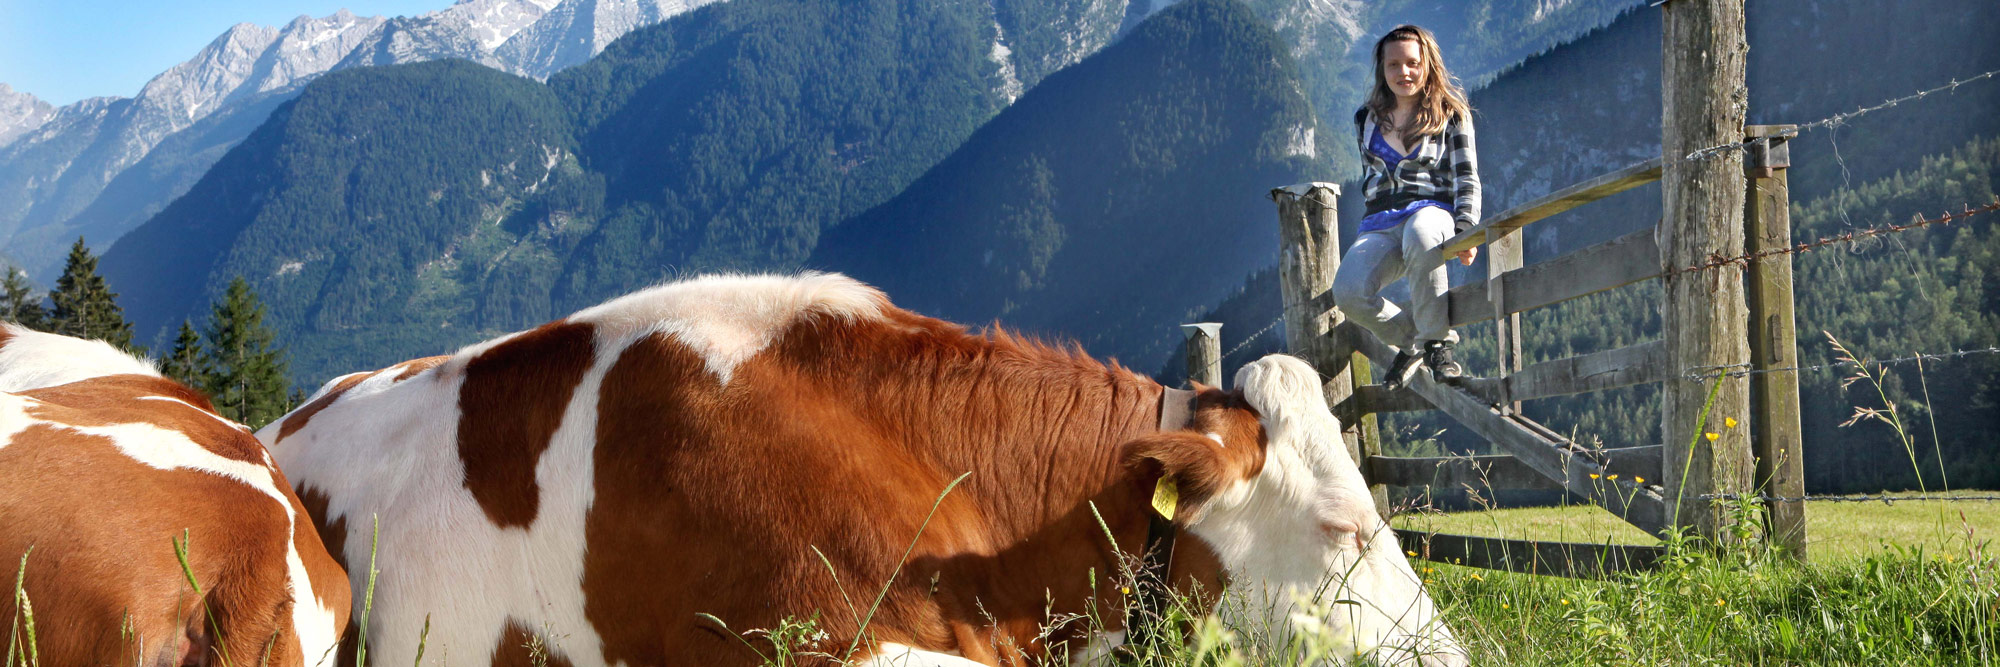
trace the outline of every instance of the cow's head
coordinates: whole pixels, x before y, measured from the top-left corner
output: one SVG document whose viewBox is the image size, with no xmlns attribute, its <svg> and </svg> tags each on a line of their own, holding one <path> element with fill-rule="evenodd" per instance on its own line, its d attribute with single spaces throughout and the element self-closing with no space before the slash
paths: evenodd
<svg viewBox="0 0 2000 667">
<path fill-rule="evenodd" d="M 1465 665 L 1465 654 L 1441 619 L 1386 522 L 1379 517 L 1359 469 L 1345 447 L 1315 371 L 1299 359 L 1273 354 L 1239 370 L 1235 393 L 1201 391 L 1188 429 L 1161 433 L 1131 443 L 1127 459 L 1155 465 L 1180 489 L 1178 525 L 1207 542 L 1220 557 L 1230 579 L 1231 596 L 1222 610 L 1253 629 L 1270 629 L 1270 640 L 1282 644 L 1308 637 L 1333 644 L 1334 657 L 1367 656 L 1384 665 Z"/>
</svg>

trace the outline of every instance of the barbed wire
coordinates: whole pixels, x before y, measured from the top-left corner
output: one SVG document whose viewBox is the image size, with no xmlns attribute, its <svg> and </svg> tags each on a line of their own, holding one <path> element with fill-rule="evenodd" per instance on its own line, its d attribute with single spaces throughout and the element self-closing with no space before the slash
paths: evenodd
<svg viewBox="0 0 2000 667">
<path fill-rule="evenodd" d="M 1796 136 L 1810 130 L 1839 125 L 1860 116 L 1896 106 L 1901 103 L 1922 98 L 1935 93 L 1951 91 L 1962 85 L 1983 79 L 2000 76 L 2000 70 L 1993 70 L 1961 80 L 1955 78 L 1946 84 L 1902 97 L 1888 100 L 1880 104 L 1834 115 L 1827 118 L 1797 126 L 1784 136 Z M 1682 159 L 1693 161 L 1735 150 L 1742 150 L 1756 143 L 1758 138 L 1744 141 L 1729 143 L 1708 147 L 1691 152 Z"/>
<path fill-rule="evenodd" d="M 1801 496 L 1774 496 L 1767 494 L 1756 494 L 1757 499 L 1766 502 L 1881 502 L 1888 504 L 1905 501 L 1913 502 L 1926 501 L 2000 501 L 2000 495 L 1966 496 L 1922 495 L 1831 495 L 1809 494 Z M 1741 494 L 1699 494 L 1696 499 L 1734 501 L 1747 497 Z"/>
<path fill-rule="evenodd" d="M 2000 211 L 2000 199 L 1990 204 L 1976 208 L 1962 204 L 1962 211 L 1955 213 L 1946 213 L 1937 218 L 1924 218 L 1920 213 L 1914 215 L 1911 222 L 1849 231 L 1841 234 L 1782 248 L 1777 248 L 1731 257 L 1723 257 L 1713 253 L 1710 260 L 1701 264 L 1668 271 L 1669 276 L 1714 269 L 1734 263 L 1743 263 L 1779 255 L 1800 254 L 1838 243 L 1851 244 L 1875 237 L 1912 230 L 1937 224 L 1944 224 L 1982 214 Z"/>
<path fill-rule="evenodd" d="M 1720 377 L 1741 377 L 1771 373 L 1799 371 L 1814 372 L 1836 368 L 1909 363 L 1921 361 L 1935 361 L 1955 359 L 1971 356 L 2000 353 L 2000 346 L 1955 351 L 1950 353 L 1916 354 L 1906 357 L 1884 359 L 1844 360 L 1815 365 L 1803 365 L 1765 369 L 1750 369 L 1748 363 L 1731 364 L 1720 366 L 1702 366 L 1689 368 L 1686 374 L 1681 375 L 1679 379 L 1701 381 L 1710 380 Z"/>
<path fill-rule="evenodd" d="M 1284 320 L 1282 315 L 1257 332 L 1252 334 L 1226 352 L 1220 355 L 1219 359 L 1226 358 L 1236 353 L 1260 337 L 1274 328 Z"/>
</svg>

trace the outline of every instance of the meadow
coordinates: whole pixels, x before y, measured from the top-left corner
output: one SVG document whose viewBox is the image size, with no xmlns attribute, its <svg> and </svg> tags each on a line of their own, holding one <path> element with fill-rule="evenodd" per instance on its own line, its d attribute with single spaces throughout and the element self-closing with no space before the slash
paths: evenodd
<svg viewBox="0 0 2000 667">
<path fill-rule="evenodd" d="M 1413 560 L 1448 624 L 1480 665 L 1992 665 L 2000 653 L 2000 561 L 1991 550 L 1991 535 L 2000 528 L 2000 502 L 1969 501 L 1811 502 L 1808 508 L 1808 562 L 1780 558 L 1755 536 L 1730 548 L 1716 549 L 1689 542 L 1668 543 L 1670 556 L 1656 569 L 1595 580 L 1517 574 Z M 1596 507 L 1580 506 L 1400 515 L 1394 522 L 1399 531 L 1431 531 L 1550 541 L 1645 544 L 1658 541 Z M 1188 613 L 1184 635 L 1169 640 L 1138 661 L 1117 664 L 1236 667 L 1309 664 L 1332 651 L 1330 642 L 1309 642 L 1276 656 L 1255 645 L 1259 629 L 1232 627 L 1212 614 Z M 1985 492 L 1955 492 L 1957 496 L 1991 496 Z"/>
<path fill-rule="evenodd" d="M 1594 581 L 1530 576 L 1442 565 L 1419 565 L 1454 629 L 1473 652 L 1475 664 L 1538 665 L 1993 665 L 2000 640 L 2000 585 L 1990 537 L 2000 528 L 2000 505 L 1985 501 L 1815 502 L 1808 505 L 1808 560 L 1804 564 L 1778 558 L 1756 541 L 1722 551 L 1683 547 L 1658 570 Z M 1598 508 L 1583 506 L 1402 516 L 1398 529 L 1478 534 L 1523 539 L 1644 544 L 1651 538 Z"/>
<path fill-rule="evenodd" d="M 1414 560 L 1445 620 L 1479 665 L 1990 665 L 2000 658 L 2000 561 L 1990 549 L 1990 535 L 2000 527 L 2000 502 L 1968 501 L 1813 501 L 1808 508 L 1809 557 L 1804 563 L 1780 557 L 1755 536 L 1720 550 L 1685 540 L 1668 542 L 1669 555 L 1656 569 L 1591 580 L 1525 575 Z M 1266 628 L 1233 626 L 1219 615 L 1179 601 L 1167 611 L 1173 629 L 1130 656 L 1105 658 L 1085 665 L 1176 667 L 1269 667 L 1318 664 L 1341 657 L 1337 639 L 1310 636 L 1278 653 L 1265 647 Z M 1444 513 L 1412 512 L 1395 518 L 1398 531 L 1437 531 L 1521 539 L 1648 544 L 1658 541 L 1593 506 L 1579 506 Z M 789 623 L 766 637 L 803 642 L 814 634 L 810 623 Z M 812 655 L 777 648 L 765 665 L 788 667 Z M 1121 609 L 1077 619 L 1095 625 Z M 1991 496 L 1987 491 L 1925 495 Z M 1070 664 L 1059 657 L 1046 665 Z"/>
</svg>

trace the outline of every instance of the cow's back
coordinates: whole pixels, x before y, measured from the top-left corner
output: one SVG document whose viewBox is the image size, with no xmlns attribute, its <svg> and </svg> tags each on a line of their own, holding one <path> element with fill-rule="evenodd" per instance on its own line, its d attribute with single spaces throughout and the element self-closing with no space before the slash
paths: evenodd
<svg viewBox="0 0 2000 667">
<path fill-rule="evenodd" d="M 876 427 L 821 400 L 827 384 L 773 349 L 792 328 L 816 329 L 885 316 L 881 294 L 837 275 L 798 279 L 736 278 L 656 289 L 451 355 L 336 379 L 300 409 L 260 433 L 309 504 L 324 504 L 328 544 L 340 544 L 360 595 L 375 521 L 381 522 L 369 655 L 391 665 L 415 659 L 417 629 L 429 625 L 426 655 L 449 654 L 455 664 L 527 664 L 530 651 L 542 651 L 557 664 L 756 664 L 756 654 L 701 615 L 714 616 L 736 631 L 773 627 L 789 613 L 828 610 L 819 622 L 836 636 L 859 621 L 839 611 L 873 598 L 950 477 L 875 438 Z M 951 553 L 985 550 L 981 535 L 961 530 L 971 509 L 954 496 L 925 533 L 926 546 Z M 881 639 L 945 641 L 943 622 L 905 622 Z M 902 611 L 933 603 L 893 596 L 884 606 Z"/>
<path fill-rule="evenodd" d="M 341 574 L 311 531 L 294 532 L 294 521 L 304 527 L 303 510 L 257 441 L 241 428 L 214 415 L 200 396 L 160 377 L 134 374 L 92 378 L 0 396 L 0 554 L 25 555 L 24 586 L 37 626 L 43 664 L 208 664 L 224 655 L 234 663 L 314 664 L 332 644 L 348 605 Z M 0 604 L 0 616 L 13 617 L 12 599 Z"/>
</svg>

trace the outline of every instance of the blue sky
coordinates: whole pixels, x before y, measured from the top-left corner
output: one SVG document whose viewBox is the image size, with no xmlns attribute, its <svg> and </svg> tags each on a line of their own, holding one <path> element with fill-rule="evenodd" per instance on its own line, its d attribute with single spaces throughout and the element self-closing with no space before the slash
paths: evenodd
<svg viewBox="0 0 2000 667">
<path fill-rule="evenodd" d="M 0 82 L 59 106 L 92 96 L 130 96 L 136 94 L 149 78 L 189 58 L 231 26 L 243 22 L 279 27 L 300 15 L 325 16 L 345 7 L 358 15 L 415 15 L 449 6 L 453 0 L 0 0 Z"/>
</svg>

